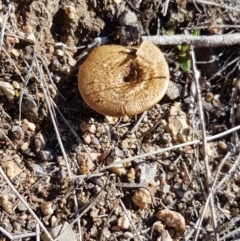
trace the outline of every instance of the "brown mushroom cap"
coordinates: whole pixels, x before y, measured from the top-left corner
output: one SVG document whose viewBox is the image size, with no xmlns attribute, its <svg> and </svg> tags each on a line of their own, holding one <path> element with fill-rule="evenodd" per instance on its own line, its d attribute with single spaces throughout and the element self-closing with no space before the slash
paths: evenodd
<svg viewBox="0 0 240 241">
<path fill-rule="evenodd" d="M 80 66 L 78 76 L 78 87 L 82 97 L 89 106 L 96 111 L 104 115 L 115 116 L 122 116 L 126 115 L 131 116 L 141 113 L 153 106 L 161 100 L 166 93 L 169 81 L 169 70 L 168 65 L 160 49 L 152 43 L 144 40 L 136 51 L 129 51 L 125 47 L 117 45 L 105 45 L 94 48 L 82 65 Z"/>
</svg>

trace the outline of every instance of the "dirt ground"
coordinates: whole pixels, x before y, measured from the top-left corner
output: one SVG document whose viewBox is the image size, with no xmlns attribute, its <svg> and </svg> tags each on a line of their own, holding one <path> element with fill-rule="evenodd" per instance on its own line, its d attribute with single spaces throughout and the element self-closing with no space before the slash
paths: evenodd
<svg viewBox="0 0 240 241">
<path fill-rule="evenodd" d="M 137 48 L 142 41 L 141 37 L 154 35 L 165 36 L 191 35 L 204 37 L 238 33 L 240 18 L 239 1 L 217 0 L 212 2 L 176 0 L 169 1 L 151 0 L 50 0 L 0 1 L 0 23 L 1 27 L 0 44 L 0 219 L 0 241 L 17 240 L 102 240 L 153 240 L 160 241 L 183 240 L 240 240 L 240 217 L 239 128 L 240 117 L 239 50 L 238 45 L 193 47 L 183 44 L 159 46 L 163 53 L 169 66 L 172 89 L 160 102 L 141 114 L 135 116 L 111 117 L 98 114 L 84 102 L 78 90 L 78 69 L 97 44 L 119 44 L 127 48 Z"/>
</svg>

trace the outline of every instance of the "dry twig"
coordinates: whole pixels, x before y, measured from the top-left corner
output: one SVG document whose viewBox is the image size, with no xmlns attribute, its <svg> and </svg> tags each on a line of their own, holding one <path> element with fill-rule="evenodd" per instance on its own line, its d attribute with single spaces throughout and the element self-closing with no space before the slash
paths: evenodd
<svg viewBox="0 0 240 241">
<path fill-rule="evenodd" d="M 182 35 L 162 36 L 142 36 L 141 39 L 143 40 L 147 40 L 157 45 L 163 45 L 161 46 L 172 45 L 191 45 L 195 47 L 207 47 L 226 46 L 239 44 L 240 40 L 240 35 L 239 33 L 235 33 L 233 34 L 212 35 L 210 36 L 202 36 Z"/>
</svg>

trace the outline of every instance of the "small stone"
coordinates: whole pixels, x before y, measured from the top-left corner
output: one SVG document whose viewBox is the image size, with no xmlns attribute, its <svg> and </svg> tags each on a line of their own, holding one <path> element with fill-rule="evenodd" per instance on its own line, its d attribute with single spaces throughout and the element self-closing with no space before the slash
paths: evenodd
<svg viewBox="0 0 240 241">
<path fill-rule="evenodd" d="M 160 236 L 155 240 L 158 241 L 164 241 L 162 240 L 167 241 L 173 241 L 173 240 L 168 232 L 168 231 L 163 229 Z M 180 239 L 174 239 L 176 241 Z"/>
<path fill-rule="evenodd" d="M 133 194 L 132 200 L 136 206 L 137 204 L 137 206 L 142 209 L 146 209 L 151 203 L 152 205 L 152 201 L 150 193 L 147 189 L 143 188 L 139 188 L 137 192 L 135 192 L 134 196 Z"/>
<path fill-rule="evenodd" d="M 229 147 L 228 146 L 225 141 L 218 141 L 218 144 L 219 148 L 223 149 L 221 150 L 225 150 Z"/>
<path fill-rule="evenodd" d="M 49 201 L 50 202 L 45 202 L 41 204 L 41 211 L 42 211 L 44 215 L 52 215 L 54 211 L 53 208 L 53 202 Z"/>
<path fill-rule="evenodd" d="M 112 150 L 111 155 L 112 157 L 116 157 L 123 158 L 124 156 L 124 154 L 122 150 L 117 147 L 116 147 Z"/>
<path fill-rule="evenodd" d="M 123 1 L 121 0 L 113 0 L 113 4 L 114 2 L 117 6 L 118 5 Z"/>
<path fill-rule="evenodd" d="M 52 160 L 54 156 L 52 154 L 50 150 L 40 150 L 39 153 L 39 155 L 43 162 L 44 161 L 48 161 Z"/>
<path fill-rule="evenodd" d="M 4 161 L 6 162 L 2 162 L 2 165 L 5 170 L 6 174 L 10 180 L 13 180 L 14 178 L 15 177 L 22 171 L 20 167 L 13 161 Z"/>
<path fill-rule="evenodd" d="M 124 232 L 122 236 L 124 239 L 125 240 L 135 240 L 133 239 L 134 237 L 133 233 L 128 231 L 129 232 Z"/>
<path fill-rule="evenodd" d="M 71 226 L 68 222 L 64 222 L 63 226 L 62 224 L 55 227 L 50 230 L 49 231 L 49 232 L 53 239 L 57 239 L 59 241 L 65 241 L 67 240 L 76 241 L 78 240 L 75 233 L 74 232 Z M 41 235 L 41 237 L 43 240 L 44 241 L 49 241 L 49 240 L 45 234 Z"/>
<path fill-rule="evenodd" d="M 220 99 L 220 94 L 215 94 L 217 95 L 214 95 L 212 102 L 215 107 L 221 107 L 222 105 Z"/>
<path fill-rule="evenodd" d="M 37 152 L 38 152 L 44 149 L 46 145 L 46 139 L 42 132 L 40 132 L 36 134 L 34 138 L 35 150 Z"/>
<path fill-rule="evenodd" d="M 9 83 L 4 81 L 0 81 L 0 96 L 6 95 L 8 99 L 9 98 L 10 99 L 14 97 L 15 95 L 15 91 L 13 85 L 12 85 Z"/>
<path fill-rule="evenodd" d="M 97 133 L 99 133 L 101 135 L 105 133 L 105 131 L 104 126 L 98 126 L 97 129 Z"/>
<path fill-rule="evenodd" d="M 90 172 L 95 166 L 95 165 L 91 160 L 88 154 L 86 153 L 81 153 L 77 156 L 77 160 L 79 165 L 81 169 L 81 172 L 84 174 L 86 174 Z"/>
<path fill-rule="evenodd" d="M 26 206 L 21 202 L 17 205 L 18 210 L 22 212 L 27 210 Z"/>
<path fill-rule="evenodd" d="M 76 10 L 74 6 L 69 5 L 64 7 L 65 12 L 67 15 L 69 19 L 74 19 L 76 16 Z"/>
<path fill-rule="evenodd" d="M 124 115 L 122 118 L 122 122 L 126 123 L 127 122 L 128 122 L 130 118 L 128 117 L 130 116 Z"/>
<path fill-rule="evenodd" d="M 72 56 L 68 56 L 68 64 L 72 67 L 73 67 L 77 64 L 77 60 L 75 60 Z"/>
<path fill-rule="evenodd" d="M 185 112 L 183 112 L 181 108 L 181 104 L 176 102 L 172 107 L 171 107 L 169 112 L 168 123 L 165 128 L 171 135 L 174 140 L 180 143 L 182 143 L 187 142 L 192 140 L 192 129 L 190 125 L 188 123 L 188 118 Z"/>
<path fill-rule="evenodd" d="M 11 50 L 11 54 L 16 58 L 18 58 L 20 55 L 18 50 L 14 48 Z"/>
<path fill-rule="evenodd" d="M 130 143 L 129 139 L 126 139 L 124 140 L 119 143 L 119 147 L 122 149 L 126 148 L 126 149 L 130 148 L 129 141 Z"/>
<path fill-rule="evenodd" d="M 178 84 L 172 81 L 169 81 L 169 85 L 167 90 L 166 95 L 170 100 L 172 100 L 176 99 L 181 96 L 181 93 L 182 89 L 181 85 Z"/>
<path fill-rule="evenodd" d="M 91 142 L 91 136 L 88 134 L 84 134 L 83 139 L 84 143 L 86 144 L 90 144 Z"/>
<path fill-rule="evenodd" d="M 173 203 L 173 197 L 170 195 L 166 195 L 168 196 L 165 196 L 163 200 L 162 200 L 164 204 L 165 205 L 169 205 Z"/>
<path fill-rule="evenodd" d="M 207 155 L 211 157 L 217 156 L 218 155 L 217 152 L 215 145 L 212 141 L 211 143 L 207 143 L 206 147 L 206 151 L 205 149 Z M 204 154 L 204 148 L 202 145 L 200 148 L 200 152 L 203 156 Z"/>
<path fill-rule="evenodd" d="M 25 151 L 29 148 L 29 144 L 30 143 L 26 142 L 22 144 L 24 145 L 21 146 L 21 150 L 24 151 Z"/>
<path fill-rule="evenodd" d="M 27 131 L 28 129 L 28 122 L 25 118 L 22 122 L 22 125 L 21 126 L 23 131 Z"/>
<path fill-rule="evenodd" d="M 205 100 L 209 102 L 213 99 L 214 96 L 212 92 L 208 92 L 205 97 Z"/>
<path fill-rule="evenodd" d="M 100 143 L 98 139 L 98 137 L 97 139 L 94 135 L 91 139 L 91 143 L 95 145 L 100 145 Z"/>
<path fill-rule="evenodd" d="M 170 144 L 171 146 L 172 142 L 172 139 L 170 134 L 168 133 L 164 133 L 162 136 L 162 140 L 163 144 L 168 145 L 166 144 Z"/>
<path fill-rule="evenodd" d="M 158 221 L 154 223 L 153 226 L 154 230 L 160 233 L 161 233 L 164 228 L 162 222 L 160 221 Z"/>
<path fill-rule="evenodd" d="M 85 121 L 84 121 L 80 123 L 80 129 L 83 133 L 87 131 L 88 127 Z"/>
<path fill-rule="evenodd" d="M 118 218 L 117 223 L 118 226 L 122 229 L 128 229 L 130 225 L 129 219 L 128 218 L 126 214 Z"/>
<path fill-rule="evenodd" d="M 34 123 L 30 122 L 28 122 L 28 129 L 33 132 L 35 132 L 36 128 L 36 125 Z"/>
<path fill-rule="evenodd" d="M 207 208 L 206 206 L 206 210 L 205 207 L 205 205 L 204 205 L 200 208 L 199 213 L 202 217 L 202 213 L 203 215 L 203 218 L 205 220 L 209 219 L 210 217 L 211 219 L 211 211 L 208 204 Z M 204 209 L 205 209 L 204 215 L 203 213 Z"/>
<path fill-rule="evenodd" d="M 64 56 L 64 51 L 60 49 L 56 49 L 55 54 L 56 52 L 56 55 L 61 57 Z"/>
<path fill-rule="evenodd" d="M 194 152 L 192 147 L 190 146 L 186 146 L 183 148 L 183 152 L 186 154 L 193 154 L 193 152 Z"/>
<path fill-rule="evenodd" d="M 0 194 L 0 204 L 1 206 L 9 200 L 8 195 L 4 194 Z"/>
<path fill-rule="evenodd" d="M 109 240 L 112 235 L 112 231 L 111 233 L 108 227 L 104 227 L 103 232 L 102 232 L 104 237 L 108 240 Z"/>
<path fill-rule="evenodd" d="M 27 34 L 29 34 L 33 32 L 33 27 L 29 25 L 25 25 L 27 26 L 23 26 L 23 31 Z"/>
<path fill-rule="evenodd" d="M 56 226 L 59 222 L 60 221 L 56 216 L 52 215 L 51 218 L 51 225 L 52 227 L 56 227 Z"/>
<path fill-rule="evenodd" d="M 13 205 L 10 201 L 6 200 L 1 200 L 0 202 L 2 203 L 0 205 L 4 211 L 11 215 L 12 213 L 13 215 Z M 1 196 L 5 196 L 7 195 L 3 195 Z"/>
<path fill-rule="evenodd" d="M 132 180 L 135 180 L 136 176 L 136 173 L 134 168 L 132 168 L 128 171 L 127 176 L 128 178 Z"/>
<path fill-rule="evenodd" d="M 157 163 L 155 162 L 153 163 L 144 163 L 138 164 L 137 169 L 138 174 L 139 172 L 139 176 L 140 182 L 149 183 L 152 181 L 154 181 L 155 175 L 156 177 L 157 167 Z"/>
<path fill-rule="evenodd" d="M 36 42 L 36 38 L 34 34 L 35 33 L 29 33 L 26 37 L 25 39 L 27 39 L 25 40 L 32 44 L 35 44 Z"/>
<path fill-rule="evenodd" d="M 15 89 L 20 89 L 21 88 L 19 82 L 15 81 L 13 81 L 12 84 Z"/>
<path fill-rule="evenodd" d="M 6 39 L 6 41 L 12 44 L 14 44 L 19 43 L 19 39 L 15 37 L 7 36 Z"/>
<path fill-rule="evenodd" d="M 23 138 L 24 133 L 22 129 L 19 125 L 18 126 L 17 124 L 13 126 L 10 132 L 11 136 L 11 138 L 15 140 L 19 140 Z"/>
<path fill-rule="evenodd" d="M 22 31 L 18 31 L 17 30 L 16 35 L 22 38 L 25 38 L 25 33 Z"/>
<path fill-rule="evenodd" d="M 110 171 L 120 176 L 124 174 L 126 174 L 127 171 L 123 164 L 119 164 L 115 166 L 110 168 Z M 113 162 L 117 162 L 123 160 L 119 158 L 116 158 L 115 160 L 110 157 L 107 158 L 107 163 L 108 165 L 113 164 L 115 163 Z"/>
<path fill-rule="evenodd" d="M 116 124 L 118 120 L 118 117 L 105 116 L 104 121 L 108 124 Z"/>
<path fill-rule="evenodd" d="M 88 126 L 87 130 L 91 133 L 94 134 L 96 133 L 96 126 L 92 124 L 93 125 Z"/>
<path fill-rule="evenodd" d="M 180 6 L 185 6 L 187 1 L 185 0 L 176 0 L 176 3 Z"/>
<path fill-rule="evenodd" d="M 136 23 L 137 21 L 137 17 L 135 13 L 128 9 L 126 9 L 120 16 L 118 20 L 120 25 L 123 26 L 124 26 Z"/>
<path fill-rule="evenodd" d="M 172 211 L 168 209 L 164 209 L 164 210 L 159 211 L 156 215 L 157 218 L 163 222 L 169 227 L 172 227 L 178 230 L 184 231 L 185 229 L 185 220 L 183 216 L 179 213 L 174 211 Z"/>
</svg>

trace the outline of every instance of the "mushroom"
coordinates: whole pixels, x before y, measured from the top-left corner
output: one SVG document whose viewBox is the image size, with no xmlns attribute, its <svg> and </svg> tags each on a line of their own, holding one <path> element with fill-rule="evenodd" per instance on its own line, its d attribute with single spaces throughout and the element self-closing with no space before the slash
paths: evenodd
<svg viewBox="0 0 240 241">
<path fill-rule="evenodd" d="M 94 110 L 104 115 L 119 117 L 126 115 L 131 116 L 141 113 L 153 106 L 161 100 L 167 91 L 169 80 L 169 68 L 163 54 L 160 49 L 149 41 L 143 41 L 139 47 L 135 49 L 128 49 L 119 45 L 105 45 L 94 48 L 82 65 L 80 66 L 78 76 L 78 87 L 83 100 Z"/>
</svg>

